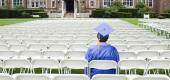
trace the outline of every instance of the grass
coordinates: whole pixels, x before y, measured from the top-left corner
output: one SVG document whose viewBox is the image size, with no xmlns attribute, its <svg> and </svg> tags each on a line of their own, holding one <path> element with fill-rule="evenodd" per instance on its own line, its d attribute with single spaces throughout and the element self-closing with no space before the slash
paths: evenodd
<svg viewBox="0 0 170 80">
<path fill-rule="evenodd" d="M 8 25 L 20 23 L 30 21 L 34 20 L 32 19 L 0 19 L 0 26 Z"/>
<path fill-rule="evenodd" d="M 138 25 L 139 22 L 137 18 L 123 18 L 125 19 L 121 19 L 135 25 Z"/>
</svg>

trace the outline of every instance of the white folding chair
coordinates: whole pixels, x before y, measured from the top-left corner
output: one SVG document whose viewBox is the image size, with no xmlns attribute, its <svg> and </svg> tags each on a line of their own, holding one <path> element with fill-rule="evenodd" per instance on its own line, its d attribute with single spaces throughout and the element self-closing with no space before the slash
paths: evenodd
<svg viewBox="0 0 170 80">
<path fill-rule="evenodd" d="M 128 51 L 128 46 L 126 45 L 112 45 L 117 48 L 118 51 Z"/>
<path fill-rule="evenodd" d="M 134 80 L 169 80 L 169 77 L 168 76 L 156 75 L 149 75 L 145 76 L 140 76 L 133 79 Z"/>
<path fill-rule="evenodd" d="M 44 58 L 45 58 L 59 60 L 57 59 L 61 60 L 65 59 L 65 53 L 61 51 L 45 51 L 43 52 Z"/>
<path fill-rule="evenodd" d="M 8 51 L 9 50 L 8 46 L 4 45 L 0 45 L 0 51 Z"/>
<path fill-rule="evenodd" d="M 165 50 L 169 50 L 168 45 L 150 45 L 149 48 L 149 50 L 159 50 L 160 51 Z"/>
<path fill-rule="evenodd" d="M 84 69 L 85 67 L 88 67 L 88 62 L 86 60 L 72 60 L 70 59 L 70 60 L 63 60 L 60 62 L 60 65 L 61 65 L 61 73 L 68 74 L 71 73 L 71 69 Z M 63 69 L 64 69 L 64 70 Z M 64 71 L 64 72 L 63 72 Z"/>
<path fill-rule="evenodd" d="M 160 58 L 163 59 L 170 59 L 170 51 L 164 51 L 160 53 Z"/>
<path fill-rule="evenodd" d="M 32 63 L 33 73 L 35 73 L 34 69 L 37 68 L 41 68 L 42 69 L 42 73 L 50 73 L 51 74 L 52 69 L 58 69 L 58 70 L 60 74 L 60 68 L 59 70 L 60 66 L 59 68 L 59 62 L 57 60 L 49 59 L 35 59 L 31 61 L 33 62 Z"/>
<path fill-rule="evenodd" d="M 21 59 L 29 59 L 27 58 L 36 59 L 39 58 L 37 59 L 43 58 L 43 56 L 41 52 L 39 51 L 33 51 L 29 50 L 27 51 L 21 51 L 18 57 Z"/>
<path fill-rule="evenodd" d="M 142 60 L 147 59 L 159 59 L 159 52 L 155 51 L 141 51 L 137 53 L 137 59 L 144 59 Z"/>
<path fill-rule="evenodd" d="M 2 74 L 4 73 L 0 74 L 0 80 L 15 80 L 13 77 L 8 74 Z"/>
<path fill-rule="evenodd" d="M 69 51 L 86 51 L 87 49 L 87 45 L 77 44 L 73 44 L 75 45 L 71 45 L 69 49 Z"/>
<path fill-rule="evenodd" d="M 155 75 L 156 74 L 159 74 L 159 69 L 163 69 L 166 75 L 167 73 L 170 74 L 169 70 L 170 68 L 170 60 L 151 60 L 148 65 L 147 69 L 147 73 L 150 74 L 150 70 L 152 70 L 153 70 L 153 71 Z M 167 68 L 168 70 L 169 71 L 166 70 Z M 157 70 L 154 70 L 153 69 L 155 69 Z"/>
<path fill-rule="evenodd" d="M 63 75 L 59 75 L 53 76 L 52 80 L 90 80 L 89 77 L 83 74 L 65 74 Z"/>
<path fill-rule="evenodd" d="M 137 41 L 127 41 L 127 44 L 132 45 L 140 45 L 144 44 L 144 41 L 139 41 L 135 40 Z"/>
<path fill-rule="evenodd" d="M 21 45 L 21 41 L 15 39 L 13 40 L 8 40 L 5 42 L 9 45 Z"/>
<path fill-rule="evenodd" d="M 20 51 L 24 51 L 27 50 L 27 46 L 23 45 L 11 45 L 9 48 L 9 50 L 14 51 L 18 51 L 16 52 Z"/>
<path fill-rule="evenodd" d="M 12 76 L 16 79 L 14 80 L 51 80 L 51 79 L 48 75 L 38 74 L 16 74 Z"/>
<path fill-rule="evenodd" d="M 0 59 L 4 59 L 4 60 L 8 59 L 15 58 L 18 56 L 18 53 L 14 51 L 0 51 Z"/>
<path fill-rule="evenodd" d="M 93 76 L 91 80 L 129 80 L 128 77 L 122 75 L 118 75 L 108 74 L 97 74 Z"/>
<path fill-rule="evenodd" d="M 136 52 L 119 52 L 120 60 L 132 59 L 136 59 L 137 57 L 138 56 L 134 53 Z"/>
<path fill-rule="evenodd" d="M 144 40 L 145 43 L 143 44 L 149 45 L 153 45 L 160 44 L 160 41 L 158 40 Z"/>
<path fill-rule="evenodd" d="M 144 51 L 148 50 L 148 49 L 147 45 L 130 45 L 129 50 L 129 51 L 133 51 L 137 52 L 140 51 Z"/>
<path fill-rule="evenodd" d="M 47 50 L 47 45 L 43 44 L 30 44 L 28 49 L 31 50 L 36 50 L 40 51 Z"/>
<path fill-rule="evenodd" d="M 67 45 L 61 44 L 53 44 L 52 46 L 51 44 L 48 50 L 49 51 L 62 51 L 66 53 L 68 50 Z"/>
<path fill-rule="evenodd" d="M 28 60 L 24 59 L 9 59 L 4 62 L 5 66 L 4 64 L 5 72 L 8 73 L 12 73 L 13 75 L 13 70 L 16 68 L 20 68 L 20 73 L 26 73 L 26 70 L 28 74 L 29 70 L 31 71 L 31 64 Z M 9 71 L 6 70 L 9 69 Z M 12 72 L 11 70 L 12 68 Z"/>
<path fill-rule="evenodd" d="M 71 51 L 67 53 L 67 58 L 70 59 L 85 59 L 85 56 L 86 52 L 84 51 Z"/>
<path fill-rule="evenodd" d="M 118 68 L 117 62 L 116 62 L 112 60 L 92 60 L 89 64 L 89 73 L 88 71 L 90 77 L 91 72 L 91 68 L 99 69 L 104 70 L 112 69 L 116 69 L 116 75 L 118 73 L 118 69 L 117 66 Z M 102 64 L 102 65 L 101 66 L 101 64 Z"/>
<path fill-rule="evenodd" d="M 118 65 L 119 65 L 119 69 L 121 70 L 125 70 L 125 74 L 137 74 L 136 71 L 138 69 L 144 69 L 144 72 L 145 74 L 147 62 L 144 60 L 123 60 L 121 61 L 120 61 Z M 135 71 L 132 70 L 133 68 L 134 70 Z M 130 71 L 129 72 L 129 73 L 126 72 Z"/>
</svg>

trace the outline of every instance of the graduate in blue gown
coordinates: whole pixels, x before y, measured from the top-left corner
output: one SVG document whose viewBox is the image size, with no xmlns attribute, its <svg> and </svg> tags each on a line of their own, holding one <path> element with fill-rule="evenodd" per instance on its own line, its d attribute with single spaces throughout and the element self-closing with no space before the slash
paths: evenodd
<svg viewBox="0 0 170 80">
<path fill-rule="evenodd" d="M 97 36 L 98 40 L 98 45 L 92 46 L 94 47 L 89 48 L 86 54 L 85 59 L 89 62 L 93 60 L 112 60 L 118 62 L 119 62 L 119 55 L 117 49 L 109 44 L 106 43 L 109 37 L 109 33 L 110 33 L 114 30 L 111 27 L 111 26 L 106 23 L 103 23 L 97 27 L 96 30 L 98 32 Z M 96 74 L 116 74 L 116 69 L 102 70 L 92 68 L 90 71 L 91 71 L 90 73 L 90 77 L 94 76 Z M 89 73 L 87 67 L 85 70 L 85 74 L 89 75 L 87 74 Z"/>
</svg>

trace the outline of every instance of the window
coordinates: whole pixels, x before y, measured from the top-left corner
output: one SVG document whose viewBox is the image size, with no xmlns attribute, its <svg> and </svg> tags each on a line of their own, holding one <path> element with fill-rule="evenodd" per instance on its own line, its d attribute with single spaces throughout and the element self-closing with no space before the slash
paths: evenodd
<svg viewBox="0 0 170 80">
<path fill-rule="evenodd" d="M 6 2 L 6 0 L 0 0 L 0 6 L 5 6 Z"/>
<path fill-rule="evenodd" d="M 134 1 L 132 0 L 123 0 L 123 5 L 127 7 L 128 8 L 133 8 L 134 6 Z"/>
<path fill-rule="evenodd" d="M 96 1 L 94 0 L 89 0 L 89 7 L 91 8 L 95 8 L 96 4 Z"/>
<path fill-rule="evenodd" d="M 23 0 L 13 0 L 13 5 L 15 6 L 22 5 L 23 1 L 22 3 Z"/>
<path fill-rule="evenodd" d="M 52 8 L 55 8 L 56 6 L 56 1 L 54 0 L 52 0 Z"/>
<path fill-rule="evenodd" d="M 153 7 L 153 0 L 138 0 L 141 2 L 150 7 Z"/>
<path fill-rule="evenodd" d="M 31 3 L 31 7 L 34 8 L 44 8 L 45 6 L 45 0 L 32 0 Z"/>
<path fill-rule="evenodd" d="M 103 3 L 104 1 L 103 5 L 104 3 L 104 7 L 108 7 L 112 5 L 113 1 L 114 0 L 104 0 Z"/>
</svg>

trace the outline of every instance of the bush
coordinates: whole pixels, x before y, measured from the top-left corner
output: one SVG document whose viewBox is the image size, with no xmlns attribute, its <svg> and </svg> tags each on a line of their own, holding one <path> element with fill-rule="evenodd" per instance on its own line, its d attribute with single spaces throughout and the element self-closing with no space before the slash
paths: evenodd
<svg viewBox="0 0 170 80">
<path fill-rule="evenodd" d="M 46 12 L 34 12 L 33 15 L 39 15 L 41 19 L 42 18 L 48 18 L 48 16 Z"/>
<path fill-rule="evenodd" d="M 138 9 L 134 8 L 123 8 L 118 10 L 120 11 L 118 12 L 122 12 L 131 13 L 132 17 L 134 18 L 138 17 L 137 13 L 138 15 Z"/>
<path fill-rule="evenodd" d="M 31 14 L 29 15 L 33 15 L 33 13 L 38 12 L 44 12 L 44 10 L 40 9 L 36 9 L 30 10 L 32 9 L 25 9 L 27 10 L 22 10 L 25 12 Z"/>
<path fill-rule="evenodd" d="M 31 18 L 32 17 L 29 13 L 23 12 L 22 13 L 22 17 L 25 18 Z"/>
<path fill-rule="evenodd" d="M 10 17 L 9 12 L 10 14 L 9 10 L 5 9 L 1 9 L 0 12 L 0 18 L 9 18 Z"/>
<path fill-rule="evenodd" d="M 150 18 L 157 18 L 158 17 L 158 13 L 153 12 L 149 12 L 144 14 L 149 14 L 150 16 Z"/>
<path fill-rule="evenodd" d="M 132 16 L 132 14 L 131 13 L 121 12 L 113 12 L 111 15 L 112 18 L 131 18 Z"/>
<path fill-rule="evenodd" d="M 95 9 L 97 10 L 93 10 L 91 16 L 91 17 L 98 18 L 103 18 L 105 14 L 105 10 L 103 9 Z"/>
<path fill-rule="evenodd" d="M 160 16 L 164 16 L 166 18 L 170 18 L 170 13 L 161 13 Z"/>
<path fill-rule="evenodd" d="M 163 16 L 158 16 L 158 19 L 165 19 L 165 17 Z"/>
</svg>

